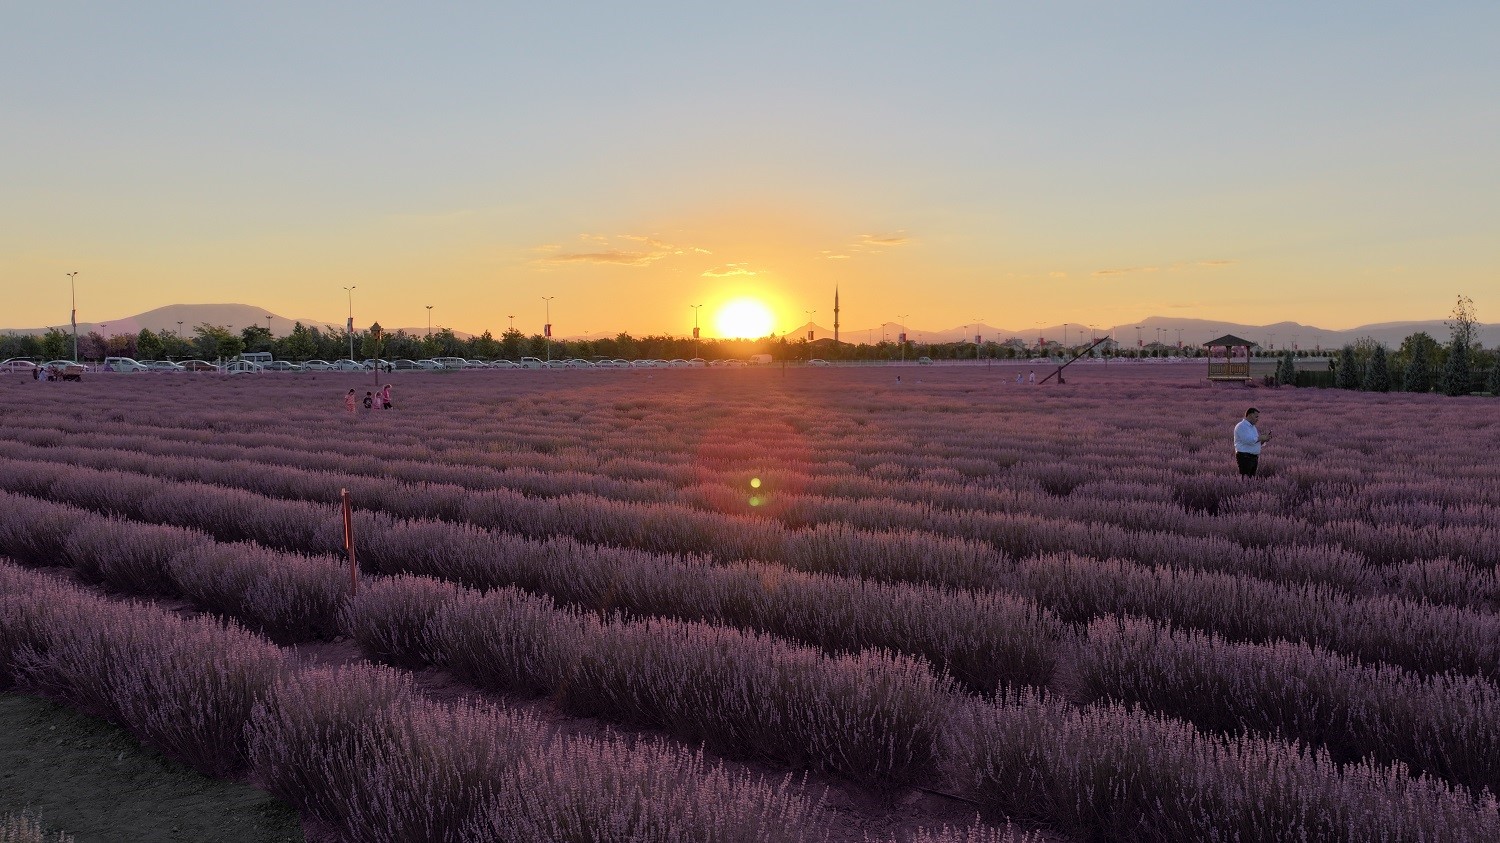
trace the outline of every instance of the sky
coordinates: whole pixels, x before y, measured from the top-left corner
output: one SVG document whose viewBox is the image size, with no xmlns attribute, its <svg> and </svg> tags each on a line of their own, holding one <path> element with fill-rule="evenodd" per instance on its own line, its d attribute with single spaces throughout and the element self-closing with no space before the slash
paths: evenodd
<svg viewBox="0 0 1500 843">
<path fill-rule="evenodd" d="M 66 323 L 74 277 L 80 321 L 109 321 L 169 304 L 242 302 L 285 315 L 410 327 L 441 327 L 538 332 L 549 317 L 556 333 L 688 333 L 696 316 L 708 337 L 726 332 L 715 317 L 739 298 L 764 304 L 778 334 L 811 321 L 830 326 L 836 285 L 846 331 L 893 321 L 935 329 L 979 321 L 1018 330 L 1044 324 L 1132 325 L 1151 315 L 1267 324 L 1289 319 L 1332 329 L 1447 316 L 1460 293 L 1472 297 L 1481 322 L 1500 318 L 1500 4 L 1491 2 L 621 3 L 69 3 L 6 3 L 0 46 L 0 324 L 21 327 Z"/>
</svg>

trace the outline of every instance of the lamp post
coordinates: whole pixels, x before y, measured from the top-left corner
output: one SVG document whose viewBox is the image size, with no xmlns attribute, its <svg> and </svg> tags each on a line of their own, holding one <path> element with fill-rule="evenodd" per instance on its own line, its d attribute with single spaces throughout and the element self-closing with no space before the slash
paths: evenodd
<svg viewBox="0 0 1500 843">
<path fill-rule="evenodd" d="M 344 288 L 348 296 L 349 313 L 346 325 L 346 334 L 348 335 L 349 357 L 350 361 L 354 360 L 353 337 L 352 300 L 352 291 L 358 285 L 352 285 Z"/>
<path fill-rule="evenodd" d="M 699 317 L 702 304 L 689 305 L 694 311 L 694 326 L 693 330 L 694 346 L 694 357 L 700 357 L 699 348 L 699 337 L 700 333 L 699 324 Z"/>
<path fill-rule="evenodd" d="M 181 351 L 183 341 L 182 334 L 182 327 L 184 323 L 184 320 L 177 320 L 178 330 L 176 338 L 177 340 L 177 351 Z"/>
<path fill-rule="evenodd" d="M 71 321 L 73 337 L 73 362 L 78 362 L 78 342 L 76 312 L 76 285 L 75 280 L 78 273 L 77 271 L 66 273 L 70 278 L 70 290 L 72 297 Z"/>
<path fill-rule="evenodd" d="M 1136 326 L 1138 343 L 1136 358 L 1139 362 L 1141 358 L 1141 353 L 1143 346 L 1141 338 L 1141 334 L 1142 326 Z"/>
<path fill-rule="evenodd" d="M 1276 336 L 1276 332 L 1269 333 L 1270 345 L 1270 350 L 1274 353 L 1275 349 L 1275 345 L 1274 341 Z"/>
<path fill-rule="evenodd" d="M 983 318 L 976 318 L 974 328 L 974 339 L 976 346 L 976 362 L 980 360 L 982 347 L 980 328 L 983 322 Z"/>
<path fill-rule="evenodd" d="M 905 324 L 905 319 L 909 317 L 909 313 L 902 315 L 898 315 L 898 323 L 902 328 L 902 334 L 906 333 L 907 326 Z M 900 361 L 904 364 L 904 354 L 906 342 L 904 340 L 899 343 L 900 347 Z"/>
<path fill-rule="evenodd" d="M 515 317 L 512 315 L 508 315 L 509 325 L 508 332 L 514 332 L 514 325 L 513 321 Z"/>
<path fill-rule="evenodd" d="M 428 305 L 426 306 L 428 320 L 427 329 L 427 337 L 430 338 L 431 334 L 431 320 L 433 305 Z"/>
<path fill-rule="evenodd" d="M 551 337 L 550 308 L 550 301 L 556 296 L 542 296 L 545 304 L 545 313 L 544 334 L 546 341 L 546 361 L 550 364 L 550 345 Z"/>
</svg>

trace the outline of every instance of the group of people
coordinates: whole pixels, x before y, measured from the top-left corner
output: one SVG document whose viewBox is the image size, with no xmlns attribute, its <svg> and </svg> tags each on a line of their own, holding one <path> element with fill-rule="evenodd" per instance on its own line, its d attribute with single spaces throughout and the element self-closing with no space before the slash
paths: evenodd
<svg viewBox="0 0 1500 843">
<path fill-rule="evenodd" d="M 373 391 L 366 391 L 362 403 L 364 410 L 368 411 L 376 409 L 389 410 L 394 409 L 391 396 L 391 384 L 385 384 L 382 389 L 377 392 Z M 356 413 L 358 401 L 356 389 L 350 388 L 345 397 L 346 412 Z"/>
</svg>

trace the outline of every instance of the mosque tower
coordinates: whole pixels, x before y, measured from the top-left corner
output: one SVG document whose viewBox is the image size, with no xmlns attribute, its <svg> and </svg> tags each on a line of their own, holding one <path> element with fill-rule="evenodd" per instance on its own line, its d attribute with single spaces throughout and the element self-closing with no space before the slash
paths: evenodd
<svg viewBox="0 0 1500 843">
<path fill-rule="evenodd" d="M 836 283 L 835 295 L 834 314 L 834 340 L 837 344 L 839 340 L 839 296 L 838 287 Z"/>
</svg>

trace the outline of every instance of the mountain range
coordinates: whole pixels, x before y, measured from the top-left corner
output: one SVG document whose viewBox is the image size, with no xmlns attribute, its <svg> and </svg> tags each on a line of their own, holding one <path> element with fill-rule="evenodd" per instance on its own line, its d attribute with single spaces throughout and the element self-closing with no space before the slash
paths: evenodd
<svg viewBox="0 0 1500 843">
<path fill-rule="evenodd" d="M 1344 330 L 1334 330 L 1287 321 L 1264 326 L 1211 320 L 1153 316 L 1121 326 L 1089 326 L 1073 323 L 1031 327 L 1021 330 L 979 323 L 935 329 L 889 323 L 871 328 L 840 329 L 840 339 L 849 343 L 893 342 L 904 329 L 910 341 L 925 343 L 972 341 L 977 333 L 983 340 L 1000 342 L 1017 337 L 1030 344 L 1040 339 L 1064 341 L 1075 344 L 1085 337 L 1106 336 L 1111 330 L 1120 345 L 1149 344 L 1158 340 L 1168 345 L 1196 345 L 1229 333 L 1270 348 L 1336 348 L 1365 336 L 1393 348 L 1414 332 L 1423 331 L 1445 343 L 1450 333 L 1443 320 L 1409 321 L 1372 324 Z M 284 317 L 262 308 L 241 304 L 176 304 L 105 322 L 78 324 L 79 334 L 96 331 L 109 336 L 149 329 L 155 332 L 190 332 L 199 324 L 222 325 L 237 331 L 252 324 L 268 323 L 274 336 L 286 335 L 295 322 L 340 331 L 345 321 Z M 787 339 L 802 339 L 811 329 L 814 339 L 832 339 L 833 330 L 810 322 L 784 332 Z M 1487 347 L 1500 341 L 1500 326 L 1480 327 L 1476 338 Z M 3 334 L 44 334 L 49 327 L 0 329 Z M 587 335 L 559 335 L 558 339 L 596 339 L 615 336 L 615 332 L 600 332 Z M 401 330 L 412 335 L 425 335 L 426 327 L 384 327 L 389 334 Z M 470 336 L 456 331 L 460 339 Z"/>
</svg>

